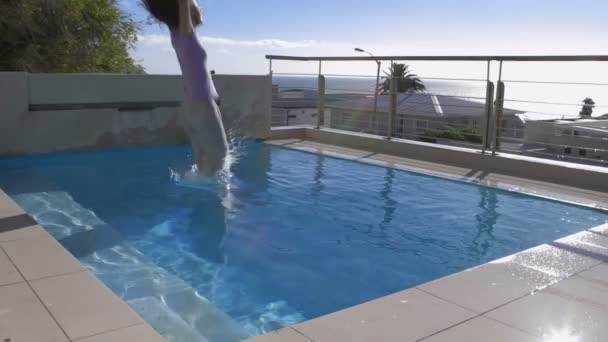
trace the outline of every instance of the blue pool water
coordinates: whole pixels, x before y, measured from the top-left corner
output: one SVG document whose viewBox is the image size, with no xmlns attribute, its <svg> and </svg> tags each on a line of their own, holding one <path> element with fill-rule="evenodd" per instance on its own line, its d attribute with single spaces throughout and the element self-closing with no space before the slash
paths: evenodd
<svg viewBox="0 0 608 342">
<path fill-rule="evenodd" d="M 604 212 L 484 187 L 252 143 L 242 146 L 229 190 L 211 183 L 197 188 L 179 186 L 170 178 L 171 170 L 186 170 L 190 164 L 188 147 L 175 147 L 120 151 L 53 155 L 36 157 L 0 159 L 0 186 L 103 281 L 160 332 L 176 342 L 205 341 L 234 341 L 326 314 L 475 266 L 581 230 L 605 223 L 608 217 Z"/>
</svg>

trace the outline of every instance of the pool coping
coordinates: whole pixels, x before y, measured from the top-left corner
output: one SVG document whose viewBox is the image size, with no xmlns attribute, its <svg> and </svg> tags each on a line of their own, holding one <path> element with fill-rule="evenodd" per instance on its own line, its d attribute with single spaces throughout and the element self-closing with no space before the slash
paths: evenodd
<svg viewBox="0 0 608 342">
<path fill-rule="evenodd" d="M 125 341 L 167 342 L 134 311 L 108 288 L 4 192 L 0 188 L 0 311 L 3 317 L 0 321 L 0 339 L 4 340 L 45 342 L 74 341 L 84 342 Z"/>
</svg>

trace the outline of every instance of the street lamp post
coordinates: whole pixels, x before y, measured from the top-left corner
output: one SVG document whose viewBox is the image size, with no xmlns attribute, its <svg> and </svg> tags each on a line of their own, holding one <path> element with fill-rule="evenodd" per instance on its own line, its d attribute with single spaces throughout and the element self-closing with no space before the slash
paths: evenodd
<svg viewBox="0 0 608 342">
<path fill-rule="evenodd" d="M 378 98 L 379 86 L 380 78 L 381 66 L 381 62 L 378 60 L 376 60 L 377 66 L 377 70 L 376 85 L 374 93 L 374 114 L 377 114 L 378 106 Z M 367 51 L 360 48 L 355 48 L 354 51 L 369 54 L 372 58 L 376 58 L 373 54 Z"/>
</svg>

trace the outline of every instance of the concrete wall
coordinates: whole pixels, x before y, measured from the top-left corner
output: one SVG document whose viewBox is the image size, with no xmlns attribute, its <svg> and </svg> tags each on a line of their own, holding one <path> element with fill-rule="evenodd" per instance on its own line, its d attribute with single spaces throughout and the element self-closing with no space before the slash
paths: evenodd
<svg viewBox="0 0 608 342">
<path fill-rule="evenodd" d="M 20 144 L 14 140 L 22 141 L 20 132 L 23 116 L 27 114 L 29 105 L 28 84 L 28 79 L 26 74 L 22 73 L 0 73 L 0 154 L 4 154 L 11 151 L 11 149 L 15 148 L 14 144 Z"/>
<path fill-rule="evenodd" d="M 91 75 L 0 73 L 0 155 L 15 155 L 80 150 L 178 144 L 187 143 L 179 115 L 182 92 L 181 77 L 161 75 Z M 264 139 L 270 135 L 271 96 L 271 81 L 269 76 L 236 76 L 218 75 L 214 78 L 223 103 L 221 107 L 226 128 L 233 135 Z"/>
</svg>

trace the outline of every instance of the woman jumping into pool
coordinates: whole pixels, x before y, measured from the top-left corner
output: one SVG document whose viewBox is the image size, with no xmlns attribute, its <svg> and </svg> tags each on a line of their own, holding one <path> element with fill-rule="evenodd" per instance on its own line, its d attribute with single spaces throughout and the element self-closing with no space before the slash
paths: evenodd
<svg viewBox="0 0 608 342">
<path fill-rule="evenodd" d="M 203 20 L 201 12 L 194 0 L 142 0 L 144 6 L 154 18 L 167 25 L 171 34 L 171 40 L 182 71 L 185 95 L 182 111 L 187 133 L 190 139 L 197 171 L 204 176 L 212 176 L 224 168 L 228 150 L 228 145 L 225 131 L 223 126 L 221 113 L 216 102 L 218 98 L 211 76 L 206 67 L 207 54 L 196 36 L 195 28 L 203 24 Z"/>
</svg>

